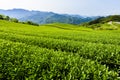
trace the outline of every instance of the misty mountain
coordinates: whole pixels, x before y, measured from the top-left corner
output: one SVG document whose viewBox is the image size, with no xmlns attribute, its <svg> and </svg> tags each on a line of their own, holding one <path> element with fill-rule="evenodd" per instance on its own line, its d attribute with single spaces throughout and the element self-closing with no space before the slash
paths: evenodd
<svg viewBox="0 0 120 80">
<path fill-rule="evenodd" d="M 78 24 L 85 22 L 86 22 L 96 19 L 96 17 L 85 17 L 77 15 L 73 15 L 63 14 L 59 14 L 51 12 L 47 12 L 37 11 L 32 10 L 32 11 L 21 9 L 12 9 L 8 10 L 0 10 L 0 14 L 2 14 L 12 17 L 19 19 L 21 21 L 30 21 L 41 24 L 51 23 L 58 22 L 63 23 Z"/>
</svg>

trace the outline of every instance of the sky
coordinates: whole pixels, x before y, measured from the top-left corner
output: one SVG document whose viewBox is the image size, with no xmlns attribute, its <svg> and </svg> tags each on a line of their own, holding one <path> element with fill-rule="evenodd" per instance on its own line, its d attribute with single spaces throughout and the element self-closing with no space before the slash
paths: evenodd
<svg viewBox="0 0 120 80">
<path fill-rule="evenodd" d="M 111 15 L 116 14 L 114 15 L 118 14 L 116 15 L 120 14 L 120 0 L 0 0 L 0 9 L 6 9 L 4 10 L 8 9 L 19 8 L 31 10 L 45 11 L 52 12 L 60 13 L 65 14 L 75 14 L 87 16 L 96 16 Z"/>
</svg>

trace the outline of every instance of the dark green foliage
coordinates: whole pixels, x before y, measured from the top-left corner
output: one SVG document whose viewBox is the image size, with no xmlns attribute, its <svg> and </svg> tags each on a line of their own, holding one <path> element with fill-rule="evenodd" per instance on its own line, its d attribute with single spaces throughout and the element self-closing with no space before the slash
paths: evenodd
<svg viewBox="0 0 120 80">
<path fill-rule="evenodd" d="M 18 19 L 14 18 L 10 18 L 9 16 L 1 15 L 0 14 L 0 19 L 3 20 L 5 20 L 17 23 L 19 22 Z"/>
<path fill-rule="evenodd" d="M 102 22 L 107 22 L 111 21 L 120 22 L 120 15 L 111 15 L 113 16 L 109 16 L 102 20 L 105 20 Z"/>
<path fill-rule="evenodd" d="M 15 18 L 10 18 L 9 16 L 1 15 L 0 16 L 0 20 L 5 20 L 17 23 L 27 24 L 37 26 L 38 26 L 40 25 L 31 21 L 23 22 L 19 22 L 19 20 Z"/>
<path fill-rule="evenodd" d="M 25 22 L 25 23 L 30 25 L 38 26 L 40 25 L 31 21 L 29 21 Z M 24 23 L 23 23 L 23 24 L 24 24 Z"/>
<path fill-rule="evenodd" d="M 10 17 L 9 16 L 1 15 L 0 14 L 0 18 L 1 20 L 5 20 L 9 21 L 10 19 Z"/>
<path fill-rule="evenodd" d="M 18 23 L 19 22 L 18 19 L 14 18 L 10 18 L 10 21 L 13 22 Z"/>
<path fill-rule="evenodd" d="M 88 24 L 90 25 L 95 24 L 102 23 L 104 21 L 102 21 L 104 18 L 105 17 L 101 17 L 97 19 L 89 22 Z"/>
<path fill-rule="evenodd" d="M 19 23 L 25 24 L 37 26 L 38 26 L 40 25 L 31 21 L 27 21 L 25 22 L 21 22 Z"/>
<path fill-rule="evenodd" d="M 0 19 L 3 20 L 4 18 L 4 16 L 2 15 L 0 15 Z"/>
<path fill-rule="evenodd" d="M 10 20 L 10 17 L 9 16 L 5 16 L 5 18 L 4 19 L 8 21 Z"/>
<path fill-rule="evenodd" d="M 96 24 L 109 22 L 112 21 L 116 22 L 120 22 L 120 15 L 110 15 L 112 16 L 102 17 L 101 17 L 95 20 L 88 22 L 88 25 Z"/>
</svg>

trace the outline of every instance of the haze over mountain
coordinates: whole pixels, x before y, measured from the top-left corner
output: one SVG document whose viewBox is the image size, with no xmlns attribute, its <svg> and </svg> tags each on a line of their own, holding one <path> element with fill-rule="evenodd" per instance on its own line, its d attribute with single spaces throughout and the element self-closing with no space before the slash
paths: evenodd
<svg viewBox="0 0 120 80">
<path fill-rule="evenodd" d="M 51 23 L 58 22 L 63 23 L 78 24 L 85 22 L 87 22 L 95 19 L 98 17 L 87 17 L 76 15 L 61 14 L 50 12 L 46 12 L 38 11 L 30 10 L 32 11 L 21 9 L 14 9 L 4 10 L 0 9 L 0 14 L 8 15 L 8 16 L 16 18 L 20 20 L 21 21 L 30 21 L 41 24 Z"/>
</svg>

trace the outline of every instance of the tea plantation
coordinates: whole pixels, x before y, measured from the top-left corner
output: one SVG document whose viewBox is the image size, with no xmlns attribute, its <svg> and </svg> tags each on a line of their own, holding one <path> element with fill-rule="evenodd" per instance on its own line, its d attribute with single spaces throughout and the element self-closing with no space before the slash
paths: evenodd
<svg viewBox="0 0 120 80">
<path fill-rule="evenodd" d="M 120 76 L 119 74 L 120 64 L 120 25 L 116 25 L 118 29 L 114 30 L 94 30 L 90 28 L 87 28 L 74 25 L 57 23 L 37 26 L 30 25 L 11 22 L 0 20 L 0 80 L 118 80 Z"/>
</svg>

